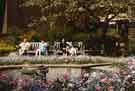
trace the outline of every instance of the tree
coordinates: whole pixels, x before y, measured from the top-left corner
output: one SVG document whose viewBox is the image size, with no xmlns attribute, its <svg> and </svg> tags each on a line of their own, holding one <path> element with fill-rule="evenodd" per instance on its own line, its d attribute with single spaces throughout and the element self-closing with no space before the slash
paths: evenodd
<svg viewBox="0 0 135 91">
<path fill-rule="evenodd" d="M 7 5 L 8 7 L 7 2 L 9 0 L 3 0 L 5 1 L 5 5 L 3 6 L 5 6 L 5 10 L 3 20 L 2 33 L 5 34 L 7 33 Z"/>
<path fill-rule="evenodd" d="M 5 0 L 0 0 L 0 27 L 1 29 L 0 30 L 3 32 L 4 21 L 6 17 L 5 16 Z"/>
<path fill-rule="evenodd" d="M 50 29 L 54 29 L 55 26 L 64 27 L 67 23 L 72 22 L 75 27 L 79 27 L 77 29 L 83 30 L 87 29 L 90 24 L 97 26 L 99 24 L 103 21 L 104 21 L 104 24 L 101 26 L 103 30 L 103 34 L 105 35 L 108 30 L 109 24 L 110 21 L 120 15 L 122 13 L 128 13 L 128 6 L 132 4 L 132 5 L 134 4 L 135 6 L 134 0 L 21 0 L 20 8 L 21 7 L 28 7 L 26 8 L 35 7 L 39 7 L 40 9 L 40 13 L 41 13 L 40 17 L 38 17 L 36 22 L 39 22 L 37 23 L 31 23 L 31 27 L 38 23 L 38 25 L 42 22 L 46 22 L 49 26 Z"/>
</svg>

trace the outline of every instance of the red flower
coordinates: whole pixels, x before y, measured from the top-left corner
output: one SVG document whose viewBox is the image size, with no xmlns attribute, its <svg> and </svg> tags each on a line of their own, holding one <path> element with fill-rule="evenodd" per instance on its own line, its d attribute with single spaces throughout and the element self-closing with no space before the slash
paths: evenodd
<svg viewBox="0 0 135 91">
<path fill-rule="evenodd" d="M 48 85 L 49 84 L 52 84 L 53 81 L 51 80 L 47 80 Z"/>
</svg>

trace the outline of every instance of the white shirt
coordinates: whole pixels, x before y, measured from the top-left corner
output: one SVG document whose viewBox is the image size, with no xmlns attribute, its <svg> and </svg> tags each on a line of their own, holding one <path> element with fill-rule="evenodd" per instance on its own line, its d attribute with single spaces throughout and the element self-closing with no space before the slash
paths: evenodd
<svg viewBox="0 0 135 91">
<path fill-rule="evenodd" d="M 29 42 L 24 43 L 26 42 L 22 42 L 19 46 L 22 48 L 20 49 L 27 50 L 29 48 L 30 44 Z"/>
</svg>

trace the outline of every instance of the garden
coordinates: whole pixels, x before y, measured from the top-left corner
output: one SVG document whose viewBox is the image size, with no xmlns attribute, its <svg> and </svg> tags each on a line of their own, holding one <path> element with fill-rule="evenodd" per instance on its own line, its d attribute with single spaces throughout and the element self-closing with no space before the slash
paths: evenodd
<svg viewBox="0 0 135 91">
<path fill-rule="evenodd" d="M 67 72 L 63 72 L 63 75 L 62 75 L 55 79 L 50 79 L 47 77 L 48 71 L 52 71 L 47 69 L 49 68 L 47 67 L 41 66 L 35 70 L 30 70 L 26 68 L 20 69 L 21 70 L 16 70 L 8 69 L 10 70 L 1 71 L 0 78 L 0 90 L 3 91 L 134 91 L 135 87 L 135 58 L 133 57 L 129 57 L 131 58 L 123 59 L 124 63 L 122 63 L 118 65 L 108 66 L 115 70 L 110 71 L 106 70 L 104 70 L 86 69 L 82 71 L 81 75 L 77 77 L 75 77 L 71 75 Z"/>
<path fill-rule="evenodd" d="M 72 0 L 68 1 L 60 0 L 51 0 L 53 1 L 40 0 L 37 3 L 37 0 L 19 0 L 9 1 L 7 2 L 3 0 L 1 0 L 1 6 L 3 3 L 3 5 L 0 9 L 3 16 L 4 18 L 4 3 L 8 3 L 9 5 L 8 11 L 12 12 L 13 13 L 8 13 L 7 20 L 8 18 L 7 26 L 6 30 L 2 29 L 2 23 L 4 23 L 5 18 L 1 23 L 1 29 L 0 34 L 1 38 L 0 41 L 0 45 L 4 45 L 2 41 L 12 47 L 7 46 L 4 48 L 0 46 L 1 50 L 0 56 L 1 55 L 6 51 L 6 52 L 13 51 L 16 49 L 16 45 L 17 45 L 21 42 L 23 38 L 27 38 L 29 42 L 30 41 L 41 41 L 41 39 L 52 42 L 57 41 L 61 41 L 62 38 L 64 38 L 68 41 L 83 41 L 86 50 L 91 50 L 91 49 L 95 52 L 95 55 L 100 55 L 99 50 L 104 50 L 104 56 L 121 56 L 123 51 L 124 54 L 125 52 L 124 56 L 127 56 L 128 48 L 127 49 L 128 41 L 128 30 L 129 18 L 130 14 L 126 14 L 128 11 L 128 6 L 132 8 L 133 5 L 134 7 L 134 2 L 131 0 L 129 2 L 125 1 L 119 2 L 120 1 L 106 0 L 108 1 L 100 0 L 90 1 Z M 120 45 L 121 42 L 125 44 L 124 48 L 121 48 Z M 117 47 L 114 45 L 118 43 Z M 134 51 L 134 48 L 130 49 Z M 109 52 L 112 51 L 114 52 Z"/>
<path fill-rule="evenodd" d="M 134 55 L 135 51 L 134 32 L 135 27 L 134 18 L 134 14 L 135 4 L 134 0 L 0 0 L 0 15 L 1 13 L 0 22 L 0 91 L 134 91 L 135 87 L 135 59 Z M 48 54 L 41 56 L 36 56 L 30 55 L 26 53 L 26 55 L 15 55 L 18 53 L 19 45 L 25 37 L 29 42 L 36 42 L 40 43 L 42 39 L 50 45 L 47 45 L 48 51 L 47 49 Z M 57 55 L 51 51 L 53 50 L 56 51 L 55 44 L 53 43 L 62 41 L 62 39 L 70 42 L 75 43 L 81 42 L 83 46 L 81 50 L 76 51 L 82 51 L 84 52 L 77 55 Z M 32 51 L 35 53 L 35 50 L 39 47 L 35 46 Z M 130 55 L 133 55 L 133 57 L 126 57 Z M 79 48 L 73 45 L 76 49 Z"/>
</svg>

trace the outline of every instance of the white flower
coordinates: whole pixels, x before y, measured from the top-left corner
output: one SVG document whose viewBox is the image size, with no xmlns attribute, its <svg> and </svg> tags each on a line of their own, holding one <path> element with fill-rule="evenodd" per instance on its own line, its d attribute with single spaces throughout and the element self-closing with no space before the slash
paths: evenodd
<svg viewBox="0 0 135 91">
<path fill-rule="evenodd" d="M 132 76 L 130 75 L 126 76 L 129 78 Z"/>
<path fill-rule="evenodd" d="M 84 76 L 85 77 L 89 77 L 89 73 L 85 73 Z"/>
<path fill-rule="evenodd" d="M 132 75 L 133 73 L 134 75 L 135 71 L 132 71 Z"/>
<path fill-rule="evenodd" d="M 87 88 L 82 88 L 82 91 L 87 91 Z"/>
<path fill-rule="evenodd" d="M 106 74 L 102 72 L 99 72 L 100 77 L 101 76 Z"/>
<path fill-rule="evenodd" d="M 88 79 L 86 82 L 87 84 L 92 82 L 93 79 Z"/>
<path fill-rule="evenodd" d="M 92 72 L 91 77 L 96 77 L 97 75 L 97 73 L 96 72 Z"/>
<path fill-rule="evenodd" d="M 118 82 L 121 82 L 121 79 L 117 79 Z"/>
<path fill-rule="evenodd" d="M 132 84 L 135 84 L 135 81 L 132 81 Z"/>
<path fill-rule="evenodd" d="M 73 87 L 74 85 L 75 84 L 69 83 L 68 82 L 68 87 Z"/>
</svg>

